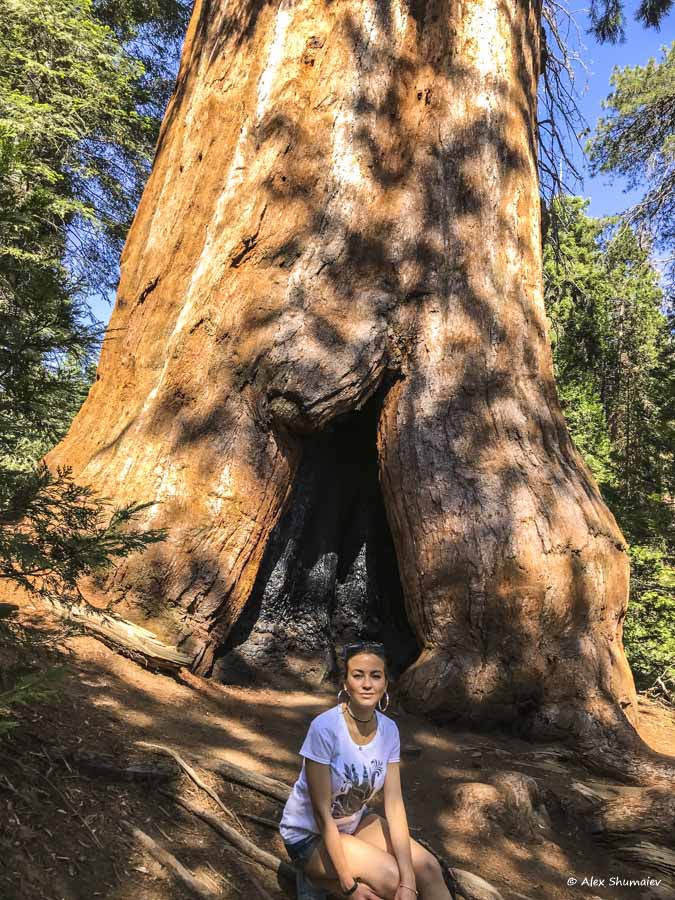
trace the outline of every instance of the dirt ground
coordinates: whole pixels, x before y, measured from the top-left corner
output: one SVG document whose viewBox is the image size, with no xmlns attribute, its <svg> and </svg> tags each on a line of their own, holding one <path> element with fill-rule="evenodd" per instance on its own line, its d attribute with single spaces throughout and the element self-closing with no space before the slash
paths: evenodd
<svg viewBox="0 0 675 900">
<path fill-rule="evenodd" d="M 186 889 L 129 836 L 124 823 L 136 825 L 175 855 L 190 871 L 217 887 L 223 900 L 245 900 L 261 896 L 250 874 L 275 898 L 293 898 L 293 891 L 264 868 L 247 862 L 209 827 L 162 795 L 160 785 L 139 780 L 119 783 L 69 765 L 70 754 L 86 749 L 118 763 L 145 760 L 161 766 L 161 757 L 137 743 L 142 741 L 166 743 L 192 762 L 234 811 L 277 820 L 282 805 L 246 788 L 237 787 L 199 768 L 199 760 L 217 757 L 292 784 L 299 771 L 298 749 L 311 718 L 335 702 L 333 693 L 230 687 L 183 683 L 172 676 L 154 673 L 93 638 L 81 635 L 63 636 L 63 623 L 38 607 L 25 604 L 19 617 L 43 643 L 30 649 L 32 665 L 62 665 L 63 678 L 54 697 L 16 709 L 17 728 L 0 740 L 0 900 L 188 900 Z M 601 781 L 559 754 L 560 748 L 543 747 L 503 734 L 480 734 L 431 724 L 416 716 L 393 710 L 402 735 L 402 778 L 411 831 L 426 840 L 454 865 L 482 876 L 500 891 L 505 900 L 564 900 L 599 898 L 645 900 L 654 895 L 645 887 L 589 886 L 583 879 L 616 877 L 639 880 L 650 874 L 614 861 L 607 848 L 596 842 L 564 801 L 575 781 L 596 786 Z M 534 777 L 545 792 L 552 826 L 526 841 L 498 830 L 477 835 L 461 825 L 450 810 L 449 792 L 456 782 L 484 782 L 494 772 L 522 772 Z M 641 697 L 641 735 L 655 750 L 675 756 L 675 710 Z M 276 831 L 243 818 L 243 825 L 253 842 L 285 859 L 284 849 Z M 166 786 L 221 816 L 217 806 L 184 775 Z M 12 666 L 26 663 L 5 657 L 0 663 L 6 679 L 12 677 Z"/>
</svg>

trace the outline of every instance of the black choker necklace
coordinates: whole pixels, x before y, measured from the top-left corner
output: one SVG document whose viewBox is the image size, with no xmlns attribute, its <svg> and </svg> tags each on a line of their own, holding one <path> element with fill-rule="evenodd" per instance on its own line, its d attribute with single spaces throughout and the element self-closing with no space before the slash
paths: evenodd
<svg viewBox="0 0 675 900">
<path fill-rule="evenodd" d="M 348 703 L 345 706 L 348 712 L 353 719 L 358 722 L 362 723 L 366 723 L 371 722 L 375 715 L 375 711 L 370 718 L 366 719 L 360 719 L 355 716 L 351 710 Z"/>
</svg>

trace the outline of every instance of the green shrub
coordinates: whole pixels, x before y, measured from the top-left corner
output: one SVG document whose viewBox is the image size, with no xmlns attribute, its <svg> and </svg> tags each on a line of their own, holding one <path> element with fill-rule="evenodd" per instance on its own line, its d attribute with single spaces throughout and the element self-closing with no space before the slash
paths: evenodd
<svg viewBox="0 0 675 900">
<path fill-rule="evenodd" d="M 51 699 L 58 692 L 58 686 L 63 677 L 63 670 L 57 666 L 53 668 L 38 672 L 32 672 L 19 677 L 12 688 L 0 694 L 0 739 L 19 724 L 11 718 L 11 712 L 14 707 L 21 706 L 27 707 L 33 704 Z"/>
<path fill-rule="evenodd" d="M 639 688 L 651 687 L 659 676 L 675 674 L 675 569 L 669 565 L 664 551 L 652 546 L 633 545 L 630 549 L 632 571 L 630 603 L 624 627 L 624 640 L 628 657 Z"/>
</svg>

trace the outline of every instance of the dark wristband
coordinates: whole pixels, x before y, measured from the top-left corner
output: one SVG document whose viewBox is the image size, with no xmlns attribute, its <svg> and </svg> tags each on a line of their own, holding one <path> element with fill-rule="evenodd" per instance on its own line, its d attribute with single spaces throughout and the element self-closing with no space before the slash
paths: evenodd
<svg viewBox="0 0 675 900">
<path fill-rule="evenodd" d="M 357 876 L 354 880 L 353 886 L 345 892 L 343 892 L 343 896 L 347 897 L 352 895 L 357 889 L 360 883 L 360 880 Z"/>
</svg>

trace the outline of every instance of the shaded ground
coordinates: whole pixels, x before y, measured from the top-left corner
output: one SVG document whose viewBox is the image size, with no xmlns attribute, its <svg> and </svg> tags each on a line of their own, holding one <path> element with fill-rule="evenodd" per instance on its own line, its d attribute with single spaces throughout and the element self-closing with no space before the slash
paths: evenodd
<svg viewBox="0 0 675 900">
<path fill-rule="evenodd" d="M 55 645 L 43 644 L 29 651 L 39 667 L 62 663 L 65 672 L 57 698 L 17 710 L 18 727 L 0 742 L 0 900 L 182 900 L 189 896 L 168 872 L 132 844 L 121 823 L 132 822 L 174 853 L 190 870 L 217 883 L 225 900 L 257 896 L 247 874 L 251 870 L 275 898 L 291 897 L 268 871 L 244 862 L 215 833 L 143 782 L 113 783 L 69 769 L 56 748 L 68 753 L 83 748 L 125 761 L 150 757 L 137 740 L 164 742 L 191 759 L 219 757 L 290 783 L 298 776 L 298 750 L 310 719 L 335 701 L 330 693 L 208 686 L 202 690 L 149 671 L 90 637 L 73 635 Z M 402 735 L 404 791 L 411 827 L 456 865 L 481 875 L 501 891 L 506 900 L 562 900 L 568 898 L 648 898 L 645 888 L 567 886 L 569 877 L 641 878 L 648 874 L 612 861 L 606 849 L 595 843 L 566 805 L 571 783 L 598 784 L 598 780 L 551 749 L 502 734 L 486 735 L 431 725 L 419 718 L 393 710 Z M 518 771 L 535 777 L 546 793 L 551 826 L 533 840 L 506 836 L 500 829 L 478 835 L 463 827 L 450 811 L 449 791 L 457 781 L 486 781 L 492 773 Z M 642 736 L 658 751 L 675 755 L 675 711 L 642 697 Z M 207 775 L 225 803 L 240 813 L 249 812 L 269 818 L 279 817 L 280 804 Z M 27 604 L 20 617 L 42 641 L 64 628 L 58 620 Z M 245 826 L 255 843 L 285 857 L 277 832 L 246 821 Z M 216 805 L 184 777 L 173 786 L 204 807 L 218 813 Z M 6 654 L 0 663 L 7 679 L 18 662 Z"/>
</svg>

